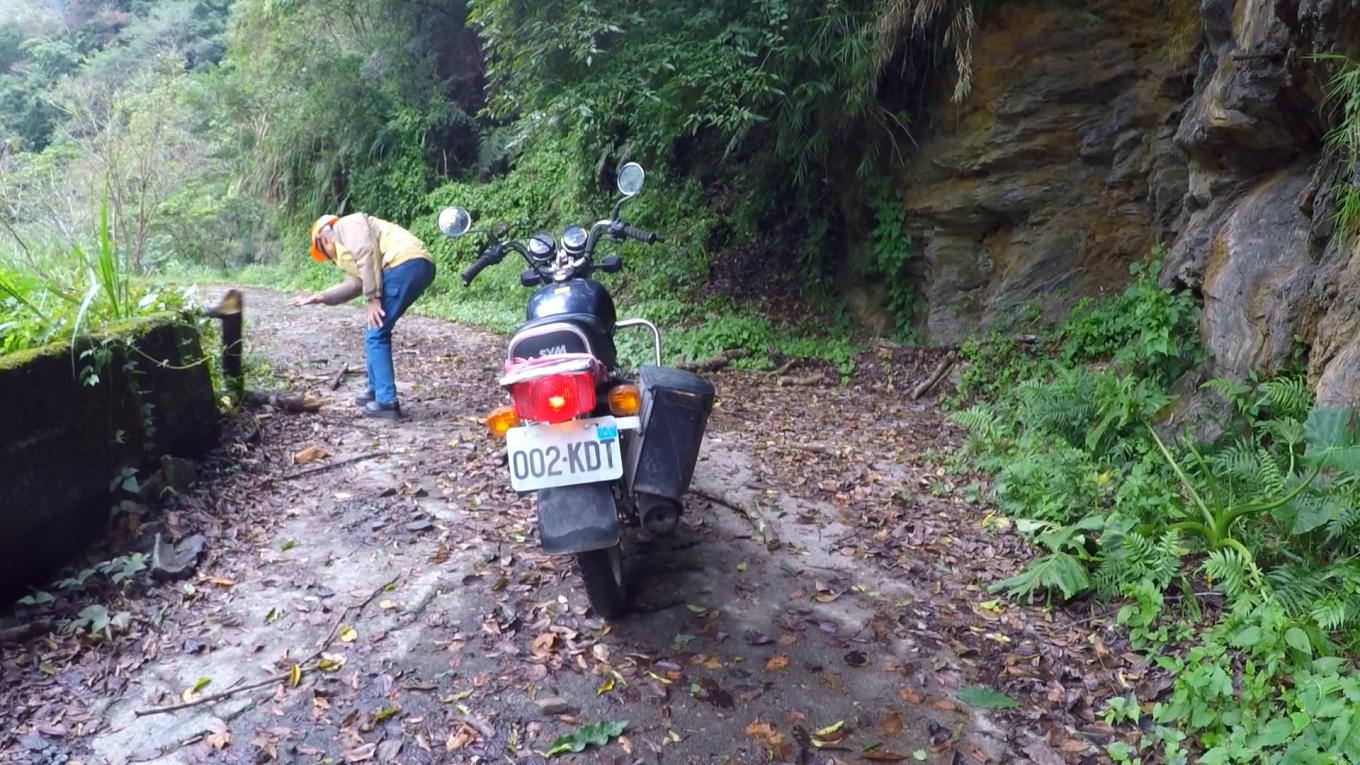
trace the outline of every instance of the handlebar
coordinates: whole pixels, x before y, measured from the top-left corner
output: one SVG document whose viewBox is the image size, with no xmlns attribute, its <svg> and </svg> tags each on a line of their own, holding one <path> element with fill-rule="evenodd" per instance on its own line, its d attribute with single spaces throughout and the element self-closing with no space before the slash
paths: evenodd
<svg viewBox="0 0 1360 765">
<path fill-rule="evenodd" d="M 461 278 L 465 286 L 469 285 L 484 269 L 502 261 L 508 248 L 520 254 L 531 269 L 521 274 L 521 282 L 527 285 L 526 276 L 531 272 L 551 281 L 551 270 L 545 275 L 545 269 L 552 269 L 551 264 L 546 261 L 536 261 L 523 244 L 513 241 L 501 242 L 498 235 L 493 234 L 489 245 L 478 259 L 462 272 Z M 607 232 L 613 239 L 629 239 L 645 244 L 652 244 L 662 241 L 655 233 L 640 229 L 615 219 L 598 221 L 589 230 L 583 258 L 591 258 L 600 235 Z M 578 261 L 573 267 L 580 266 Z"/>
<path fill-rule="evenodd" d="M 490 249 L 485 252 L 472 264 L 462 273 L 462 280 L 465 286 L 469 285 L 477 276 L 484 269 L 499 262 L 503 257 L 503 253 L 499 247 Z"/>
<path fill-rule="evenodd" d="M 616 238 L 628 238 L 646 244 L 658 243 L 659 239 L 656 234 L 621 222 L 616 222 L 610 226 L 610 234 Z"/>
</svg>

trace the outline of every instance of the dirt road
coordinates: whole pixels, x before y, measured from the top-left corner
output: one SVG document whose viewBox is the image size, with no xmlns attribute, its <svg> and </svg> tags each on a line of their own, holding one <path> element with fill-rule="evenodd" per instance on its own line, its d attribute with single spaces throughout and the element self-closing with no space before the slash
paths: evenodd
<svg viewBox="0 0 1360 765">
<path fill-rule="evenodd" d="M 393 424 L 359 418 L 349 400 L 363 389 L 360 312 L 354 308 L 289 309 L 282 295 L 251 290 L 246 301 L 250 354 L 267 365 L 276 384 L 327 399 L 317 415 L 258 411 L 236 419 L 196 487 L 127 535 L 132 548 L 154 535 L 204 534 L 208 550 L 191 580 L 158 584 L 143 575 L 124 587 L 93 582 L 18 617 L 69 614 L 95 602 L 130 615 L 130 623 L 103 643 L 60 630 L 4 647 L 0 752 L 19 762 L 539 762 L 557 737 L 592 723 L 628 721 L 622 736 L 561 761 L 606 763 L 1057 762 L 1094 755 L 1109 732 L 1067 695 L 1108 683 L 1125 665 L 1070 617 L 998 602 L 979 585 L 1013 571 L 1029 553 L 1015 536 L 984 522 L 987 512 L 925 452 L 950 447 L 955 436 L 933 403 L 908 401 L 905 391 L 931 371 L 931 353 L 897 349 L 864 359 L 852 386 L 781 387 L 754 373 L 716 373 L 720 397 L 681 531 L 665 541 L 634 538 L 624 552 L 637 613 L 607 625 L 590 611 L 569 562 L 539 553 L 530 501 L 510 492 L 497 446 L 483 435 L 481 415 L 501 400 L 494 383 L 504 339 L 430 318 L 407 317 L 397 331 L 396 362 L 406 420 Z M 965 686 L 995 687 L 1020 699 L 1019 711 L 995 714 L 955 700 Z M 171 713 L 138 714 L 257 683 L 260 688 Z M 301 466 L 294 457 L 312 446 L 327 456 Z M 345 364 L 353 371 L 334 392 L 328 382 Z"/>
</svg>

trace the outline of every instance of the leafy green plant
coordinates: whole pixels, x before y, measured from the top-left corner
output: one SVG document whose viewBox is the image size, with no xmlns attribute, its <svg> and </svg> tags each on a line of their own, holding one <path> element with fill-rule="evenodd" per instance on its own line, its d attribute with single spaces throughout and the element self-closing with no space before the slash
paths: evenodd
<svg viewBox="0 0 1360 765">
<path fill-rule="evenodd" d="M 1192 648 L 1183 658 L 1161 657 L 1157 662 L 1176 679 L 1170 699 L 1154 705 L 1153 718 L 1162 725 L 1174 725 L 1196 736 L 1205 748 L 1198 763 L 1307 762 L 1350 761 L 1360 757 L 1360 720 L 1356 716 L 1356 705 L 1360 700 L 1360 678 L 1342 657 L 1317 657 L 1309 627 L 1290 619 L 1279 604 L 1268 599 L 1254 603 L 1243 602 L 1203 636 L 1203 644 Z M 1185 750 L 1177 745 L 1166 747 L 1167 762 L 1188 762 Z"/>
<path fill-rule="evenodd" d="M 1062 526 L 1044 522 L 1020 520 L 1016 526 L 1022 533 L 1033 534 L 1034 542 L 1050 551 L 1046 554 L 1038 557 L 1020 574 L 994 583 L 989 588 L 989 592 L 1006 592 L 1015 597 L 1032 598 L 1037 591 L 1057 592 L 1065 599 L 1070 599 L 1091 588 L 1086 563 L 1092 558 L 1087 551 L 1088 533 L 1101 529 L 1105 523 L 1101 517 L 1092 515 L 1072 525 Z"/>
<path fill-rule="evenodd" d="M 1336 125 L 1326 134 L 1325 141 L 1328 148 L 1339 155 L 1344 167 L 1354 168 L 1360 157 L 1360 63 L 1338 54 L 1316 54 L 1313 59 L 1336 65 L 1336 71 L 1327 84 L 1324 106 L 1336 113 Z M 1355 186 L 1353 178 L 1346 178 L 1334 188 L 1335 206 L 1335 217 L 1338 232 L 1348 240 L 1360 227 L 1360 189 Z"/>
<path fill-rule="evenodd" d="M 591 746 L 601 747 L 607 745 L 609 741 L 621 735 L 627 728 L 628 720 L 608 721 L 584 725 L 569 733 L 557 737 L 543 756 L 552 757 L 565 753 L 579 753 Z"/>
<path fill-rule="evenodd" d="M 1292 461 L 1286 473 L 1270 454 L 1255 462 L 1260 471 L 1261 488 L 1243 497 L 1236 494 L 1233 486 L 1222 481 L 1200 451 L 1190 444 L 1185 447 L 1197 466 L 1204 490 L 1199 490 L 1156 432 L 1149 430 L 1156 445 L 1182 484 L 1198 518 L 1182 520 L 1172 525 L 1172 529 L 1196 533 L 1203 537 L 1212 552 L 1229 547 L 1248 562 L 1253 555 L 1233 534 L 1234 524 L 1245 518 L 1284 509 L 1299 500 L 1326 468 L 1341 469 L 1353 475 L 1360 471 L 1360 442 L 1350 424 L 1352 415 L 1349 410 L 1319 408 L 1314 410 L 1304 425 L 1304 441 L 1308 447 L 1306 462 L 1312 464 L 1305 472 L 1295 473 Z M 1309 531 L 1324 523 L 1331 511 L 1329 505 L 1323 501 L 1301 502 L 1294 510 L 1294 528 L 1299 534 Z"/>
</svg>

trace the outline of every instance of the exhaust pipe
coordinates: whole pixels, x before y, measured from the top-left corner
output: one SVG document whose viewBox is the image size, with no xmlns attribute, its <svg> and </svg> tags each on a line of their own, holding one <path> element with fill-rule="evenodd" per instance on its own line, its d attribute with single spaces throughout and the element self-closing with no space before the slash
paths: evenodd
<svg viewBox="0 0 1360 765">
<path fill-rule="evenodd" d="M 673 533 L 678 526 L 681 507 L 678 502 L 655 497 L 641 498 L 640 513 L 643 527 L 650 533 L 660 536 L 665 536 Z"/>
</svg>

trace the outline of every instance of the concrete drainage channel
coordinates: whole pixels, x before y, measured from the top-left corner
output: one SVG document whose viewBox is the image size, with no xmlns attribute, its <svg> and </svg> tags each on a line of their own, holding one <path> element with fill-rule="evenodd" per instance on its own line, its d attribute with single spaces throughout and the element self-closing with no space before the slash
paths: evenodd
<svg viewBox="0 0 1360 765">
<path fill-rule="evenodd" d="M 0 358 L 0 400 L 9 402 L 0 434 L 0 564 L 0 602 L 8 602 L 71 560 L 104 529 L 112 508 L 138 511 L 156 502 L 167 488 L 183 491 L 196 475 L 192 460 L 202 457 L 216 444 L 218 419 L 213 388 L 197 329 L 180 316 L 162 316 L 132 321 L 100 334 Z"/>
</svg>

